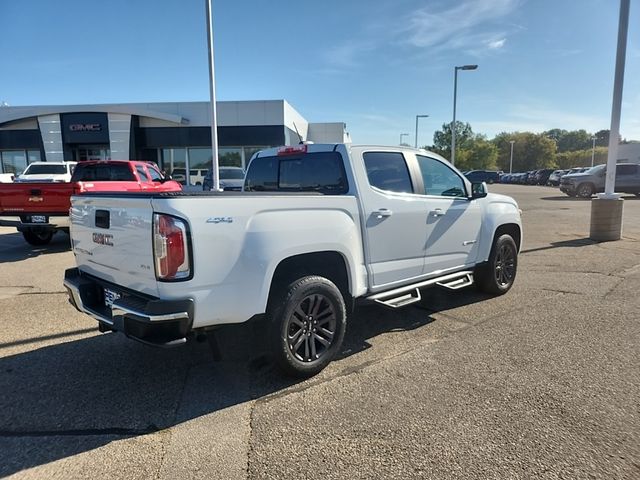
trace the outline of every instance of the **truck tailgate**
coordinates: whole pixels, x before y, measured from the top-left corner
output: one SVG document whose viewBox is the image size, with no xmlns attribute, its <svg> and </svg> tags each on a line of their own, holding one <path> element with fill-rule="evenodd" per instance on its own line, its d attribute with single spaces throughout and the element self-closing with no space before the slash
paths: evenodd
<svg viewBox="0 0 640 480">
<path fill-rule="evenodd" d="M 74 189 L 74 184 L 70 183 L 14 183 L 10 184 L 0 184 L 0 214 L 11 215 L 19 215 L 22 213 L 60 213 L 65 214 L 69 211 L 70 203 L 69 199 Z"/>
<path fill-rule="evenodd" d="M 78 267 L 82 271 L 118 285 L 124 285 L 133 290 L 154 296 L 158 296 L 152 247 L 152 224 L 153 212 L 150 198 L 130 196 L 81 196 L 71 197 L 70 228 L 73 249 Z"/>
</svg>

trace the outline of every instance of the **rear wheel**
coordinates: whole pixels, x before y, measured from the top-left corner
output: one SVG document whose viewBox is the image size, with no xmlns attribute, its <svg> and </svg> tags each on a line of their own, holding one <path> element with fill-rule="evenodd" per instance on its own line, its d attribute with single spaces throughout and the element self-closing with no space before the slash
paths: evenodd
<svg viewBox="0 0 640 480">
<path fill-rule="evenodd" d="M 41 230 L 29 229 L 22 232 L 25 241 L 28 243 L 35 246 L 40 246 L 47 245 L 51 240 L 53 236 L 54 232 L 50 230 Z"/>
<path fill-rule="evenodd" d="M 342 344 L 346 328 L 346 309 L 343 295 L 333 282 L 325 278 L 317 276 L 307 276 L 296 280 L 280 291 L 275 293 L 267 312 L 270 345 L 273 356 L 279 367 L 288 375 L 299 377 L 307 377 L 317 374 L 334 359 Z"/>
<path fill-rule="evenodd" d="M 509 291 L 515 281 L 517 270 L 517 247 L 512 237 L 507 234 L 503 234 L 495 240 L 487 263 L 477 267 L 474 276 L 476 286 L 480 291 L 493 294 L 501 295 Z"/>
</svg>

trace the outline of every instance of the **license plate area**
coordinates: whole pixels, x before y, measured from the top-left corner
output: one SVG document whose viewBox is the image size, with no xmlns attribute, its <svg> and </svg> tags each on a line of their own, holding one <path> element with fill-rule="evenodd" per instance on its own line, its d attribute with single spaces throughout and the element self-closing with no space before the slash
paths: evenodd
<svg viewBox="0 0 640 480">
<path fill-rule="evenodd" d="M 110 308 L 113 306 L 113 302 L 118 299 L 121 298 L 121 294 L 107 288 L 104 288 L 103 291 L 104 299 L 104 303 L 106 307 Z"/>
<path fill-rule="evenodd" d="M 31 219 L 31 223 L 47 223 L 47 219 L 45 215 L 32 215 L 30 219 Z"/>
</svg>

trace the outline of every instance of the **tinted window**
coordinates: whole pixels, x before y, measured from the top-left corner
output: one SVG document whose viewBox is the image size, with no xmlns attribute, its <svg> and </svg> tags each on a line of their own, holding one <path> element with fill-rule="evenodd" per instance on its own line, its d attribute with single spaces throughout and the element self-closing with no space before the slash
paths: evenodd
<svg viewBox="0 0 640 480">
<path fill-rule="evenodd" d="M 617 165 L 616 168 L 616 175 L 635 175 L 637 170 L 637 166 L 635 165 Z"/>
<path fill-rule="evenodd" d="M 152 181 L 160 181 L 162 180 L 162 176 L 156 169 L 152 167 L 148 167 L 148 171 Z"/>
<path fill-rule="evenodd" d="M 149 178 L 141 165 L 137 165 L 136 168 L 137 171 L 141 181 L 144 182 L 148 182 L 150 181 Z"/>
<path fill-rule="evenodd" d="M 219 171 L 220 178 L 223 179 L 244 179 L 244 171 L 241 169 L 231 169 L 221 168 Z"/>
<path fill-rule="evenodd" d="M 72 181 L 137 181 L 131 170 L 129 164 L 101 164 L 83 165 L 81 164 L 77 166 L 72 178 Z"/>
<path fill-rule="evenodd" d="M 25 174 L 35 175 L 40 174 L 66 174 L 67 170 L 66 165 L 52 165 L 35 164 L 28 166 L 24 173 Z"/>
<path fill-rule="evenodd" d="M 342 194 L 348 192 L 348 187 L 341 157 L 337 152 L 319 152 L 300 155 L 255 158 L 250 164 L 245 181 L 245 191 L 313 191 L 328 194 Z"/>
<path fill-rule="evenodd" d="M 420 155 L 416 155 L 423 179 L 425 191 L 426 195 L 431 195 L 453 197 L 459 197 L 466 196 L 466 194 L 463 180 L 459 177 L 455 171 L 440 161 Z"/>
<path fill-rule="evenodd" d="M 404 156 L 398 152 L 366 152 L 363 156 L 369 182 L 371 186 L 387 191 L 405 193 L 413 193 L 413 189 L 409 173 Z"/>
</svg>

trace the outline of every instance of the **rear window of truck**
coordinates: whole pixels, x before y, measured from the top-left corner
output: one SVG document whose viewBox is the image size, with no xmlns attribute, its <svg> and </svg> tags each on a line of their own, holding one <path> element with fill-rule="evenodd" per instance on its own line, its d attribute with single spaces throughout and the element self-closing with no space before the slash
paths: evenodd
<svg viewBox="0 0 640 480">
<path fill-rule="evenodd" d="M 137 181 L 128 164 L 101 164 L 83 165 L 81 164 L 76 167 L 72 178 L 72 182 L 83 181 Z"/>
<path fill-rule="evenodd" d="M 331 195 L 344 194 L 349 190 L 341 154 L 334 152 L 316 152 L 303 154 L 265 157 L 257 157 L 252 161 L 246 174 L 244 190 L 260 192 L 278 191 L 291 192 L 317 192 Z"/>
</svg>

